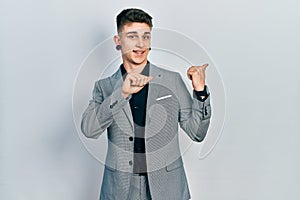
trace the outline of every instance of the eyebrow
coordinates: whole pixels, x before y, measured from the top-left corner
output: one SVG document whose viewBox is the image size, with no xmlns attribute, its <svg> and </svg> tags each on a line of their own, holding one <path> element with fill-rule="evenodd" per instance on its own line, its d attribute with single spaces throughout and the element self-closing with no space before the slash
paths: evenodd
<svg viewBox="0 0 300 200">
<path fill-rule="evenodd" d="M 136 31 L 129 31 L 131 32 L 127 32 L 126 35 L 131 34 L 138 34 L 138 32 Z M 152 34 L 149 32 L 144 32 L 144 36 L 146 34 Z"/>
</svg>

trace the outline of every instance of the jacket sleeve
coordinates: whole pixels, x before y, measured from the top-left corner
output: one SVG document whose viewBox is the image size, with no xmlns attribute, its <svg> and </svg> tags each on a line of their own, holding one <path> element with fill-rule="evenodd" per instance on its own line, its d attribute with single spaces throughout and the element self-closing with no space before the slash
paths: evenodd
<svg viewBox="0 0 300 200">
<path fill-rule="evenodd" d="M 103 93 L 101 87 L 101 81 L 96 81 L 93 92 L 93 97 L 90 101 L 88 106 L 82 116 L 81 129 L 84 135 L 89 138 L 97 138 L 112 124 L 114 115 L 121 111 L 121 110 L 131 97 L 131 95 L 125 99 L 121 92 L 121 88 L 115 89 L 110 96 L 104 98 Z"/>
<path fill-rule="evenodd" d="M 204 139 L 208 130 L 210 122 L 211 114 L 210 95 L 202 102 L 197 99 L 195 92 L 193 92 L 193 98 L 192 98 L 183 81 L 179 73 L 177 73 L 176 82 L 177 91 L 179 104 L 180 104 L 178 119 L 180 126 L 188 135 L 193 141 L 200 142 Z"/>
</svg>

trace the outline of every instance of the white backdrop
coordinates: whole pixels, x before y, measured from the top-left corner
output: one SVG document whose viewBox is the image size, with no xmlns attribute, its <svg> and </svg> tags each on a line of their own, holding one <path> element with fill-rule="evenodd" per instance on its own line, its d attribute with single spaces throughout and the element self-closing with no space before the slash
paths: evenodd
<svg viewBox="0 0 300 200">
<path fill-rule="evenodd" d="M 1 91 L 0 108 L 0 199 L 9 200 L 93 200 L 98 198 L 101 184 L 103 166 L 89 154 L 79 139 L 73 119 L 72 108 L 72 95 L 74 82 L 82 61 L 95 46 L 115 33 L 115 15 L 126 7 L 140 7 L 149 12 L 154 18 L 154 26 L 178 31 L 188 36 L 204 47 L 216 65 L 222 77 L 226 93 L 226 115 L 225 124 L 221 138 L 211 154 L 203 160 L 197 160 L 198 149 L 194 148 L 189 149 L 184 156 L 186 170 L 193 200 L 280 200 L 284 199 L 295 200 L 300 199 L 300 155 L 300 108 L 299 104 L 300 92 L 299 68 L 300 64 L 300 15 L 298 11 L 300 3 L 295 0 L 265 0 L 242 1 L 238 0 L 188 1 L 161 1 L 155 0 L 143 3 L 139 1 L 116 1 L 76 0 L 70 1 L 0 0 L 0 87 Z"/>
</svg>

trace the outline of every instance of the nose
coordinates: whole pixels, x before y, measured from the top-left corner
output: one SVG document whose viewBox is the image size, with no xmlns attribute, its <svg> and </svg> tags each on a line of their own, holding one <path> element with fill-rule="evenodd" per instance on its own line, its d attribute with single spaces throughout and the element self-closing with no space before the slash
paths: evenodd
<svg viewBox="0 0 300 200">
<path fill-rule="evenodd" d="M 137 47 L 142 48 L 146 45 L 145 44 L 142 37 L 139 37 L 139 38 L 136 45 Z"/>
</svg>

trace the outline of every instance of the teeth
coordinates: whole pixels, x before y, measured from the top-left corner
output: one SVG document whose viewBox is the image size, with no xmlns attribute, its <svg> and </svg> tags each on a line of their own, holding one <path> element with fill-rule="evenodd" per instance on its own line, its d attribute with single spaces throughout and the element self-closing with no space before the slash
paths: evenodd
<svg viewBox="0 0 300 200">
<path fill-rule="evenodd" d="M 133 52 L 141 54 L 145 52 L 144 51 L 134 50 L 133 51 Z"/>
<path fill-rule="evenodd" d="M 136 53 L 138 55 L 143 55 L 144 51 L 134 51 L 134 53 Z"/>
</svg>

